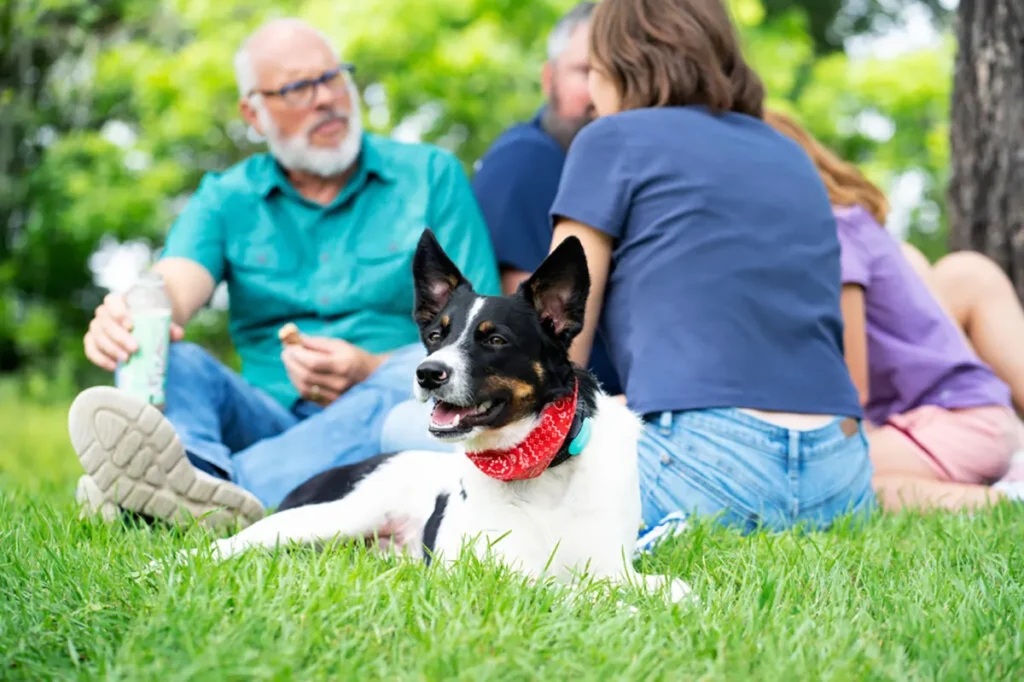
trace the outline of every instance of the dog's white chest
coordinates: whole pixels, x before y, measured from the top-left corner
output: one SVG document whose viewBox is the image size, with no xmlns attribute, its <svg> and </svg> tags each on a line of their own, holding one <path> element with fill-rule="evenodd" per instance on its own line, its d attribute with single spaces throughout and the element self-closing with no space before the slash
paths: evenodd
<svg viewBox="0 0 1024 682">
<path fill-rule="evenodd" d="M 526 573 L 563 575 L 572 567 L 598 564 L 597 568 L 621 564 L 621 549 L 635 537 L 634 511 L 630 502 L 630 477 L 623 471 L 596 472 L 572 471 L 572 464 L 560 473 L 548 472 L 543 480 L 511 484 L 498 482 L 478 476 L 464 478 L 450 502 L 438 535 L 436 550 L 452 561 L 464 546 L 480 556 L 490 554 Z"/>
</svg>

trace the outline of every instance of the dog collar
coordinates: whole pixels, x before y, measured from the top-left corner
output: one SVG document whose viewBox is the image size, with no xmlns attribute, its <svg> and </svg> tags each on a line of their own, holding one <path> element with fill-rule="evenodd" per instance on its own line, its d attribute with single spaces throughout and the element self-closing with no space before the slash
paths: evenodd
<svg viewBox="0 0 1024 682">
<path fill-rule="evenodd" d="M 571 395 L 554 402 L 542 412 L 539 423 L 521 443 L 509 449 L 466 452 L 467 456 L 479 470 L 489 477 L 504 481 L 521 480 L 535 478 L 549 468 L 556 466 L 581 452 L 589 440 L 591 431 L 591 420 L 577 415 L 578 381 Z"/>
</svg>

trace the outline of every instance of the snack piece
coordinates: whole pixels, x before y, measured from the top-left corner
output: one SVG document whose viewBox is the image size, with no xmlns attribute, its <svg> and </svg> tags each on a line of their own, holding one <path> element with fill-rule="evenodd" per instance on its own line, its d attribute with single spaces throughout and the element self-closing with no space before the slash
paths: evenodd
<svg viewBox="0 0 1024 682">
<path fill-rule="evenodd" d="M 281 342 L 285 345 L 294 345 L 300 343 L 300 332 L 297 326 L 293 323 L 289 322 L 280 328 L 278 335 Z"/>
</svg>

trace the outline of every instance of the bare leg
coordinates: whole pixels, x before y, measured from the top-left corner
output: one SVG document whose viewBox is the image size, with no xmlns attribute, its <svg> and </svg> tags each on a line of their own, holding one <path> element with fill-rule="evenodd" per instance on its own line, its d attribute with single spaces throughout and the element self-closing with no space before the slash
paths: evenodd
<svg viewBox="0 0 1024 682">
<path fill-rule="evenodd" d="M 980 253 L 963 251 L 951 254 L 938 261 L 933 269 L 935 285 L 953 317 L 965 331 L 980 358 L 989 365 L 998 376 L 1009 384 L 1018 411 L 1024 412 L 1024 317 L 1024 310 L 1009 279 L 994 262 Z"/>
<path fill-rule="evenodd" d="M 935 472 L 923 459 L 916 446 L 892 427 L 869 430 L 870 455 L 876 472 L 872 482 L 882 508 L 892 511 L 908 508 L 961 510 L 982 508 L 1000 501 L 1005 496 L 989 486 L 941 481 Z"/>
</svg>

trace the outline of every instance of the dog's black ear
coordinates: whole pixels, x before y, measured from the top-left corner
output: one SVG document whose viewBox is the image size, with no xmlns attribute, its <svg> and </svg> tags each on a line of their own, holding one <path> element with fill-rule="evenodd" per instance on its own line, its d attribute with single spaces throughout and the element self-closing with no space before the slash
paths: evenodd
<svg viewBox="0 0 1024 682">
<path fill-rule="evenodd" d="M 577 237 L 569 237 L 556 247 L 529 278 L 520 285 L 518 292 L 535 308 L 545 329 L 567 348 L 583 327 L 586 304 L 590 288 L 590 281 L 585 252 Z"/>
<path fill-rule="evenodd" d="M 454 290 L 462 285 L 471 286 L 457 267 L 446 254 L 431 230 L 427 228 L 421 236 L 413 260 L 413 271 L 415 298 L 414 319 L 420 327 L 430 324 L 447 304 Z"/>
</svg>

